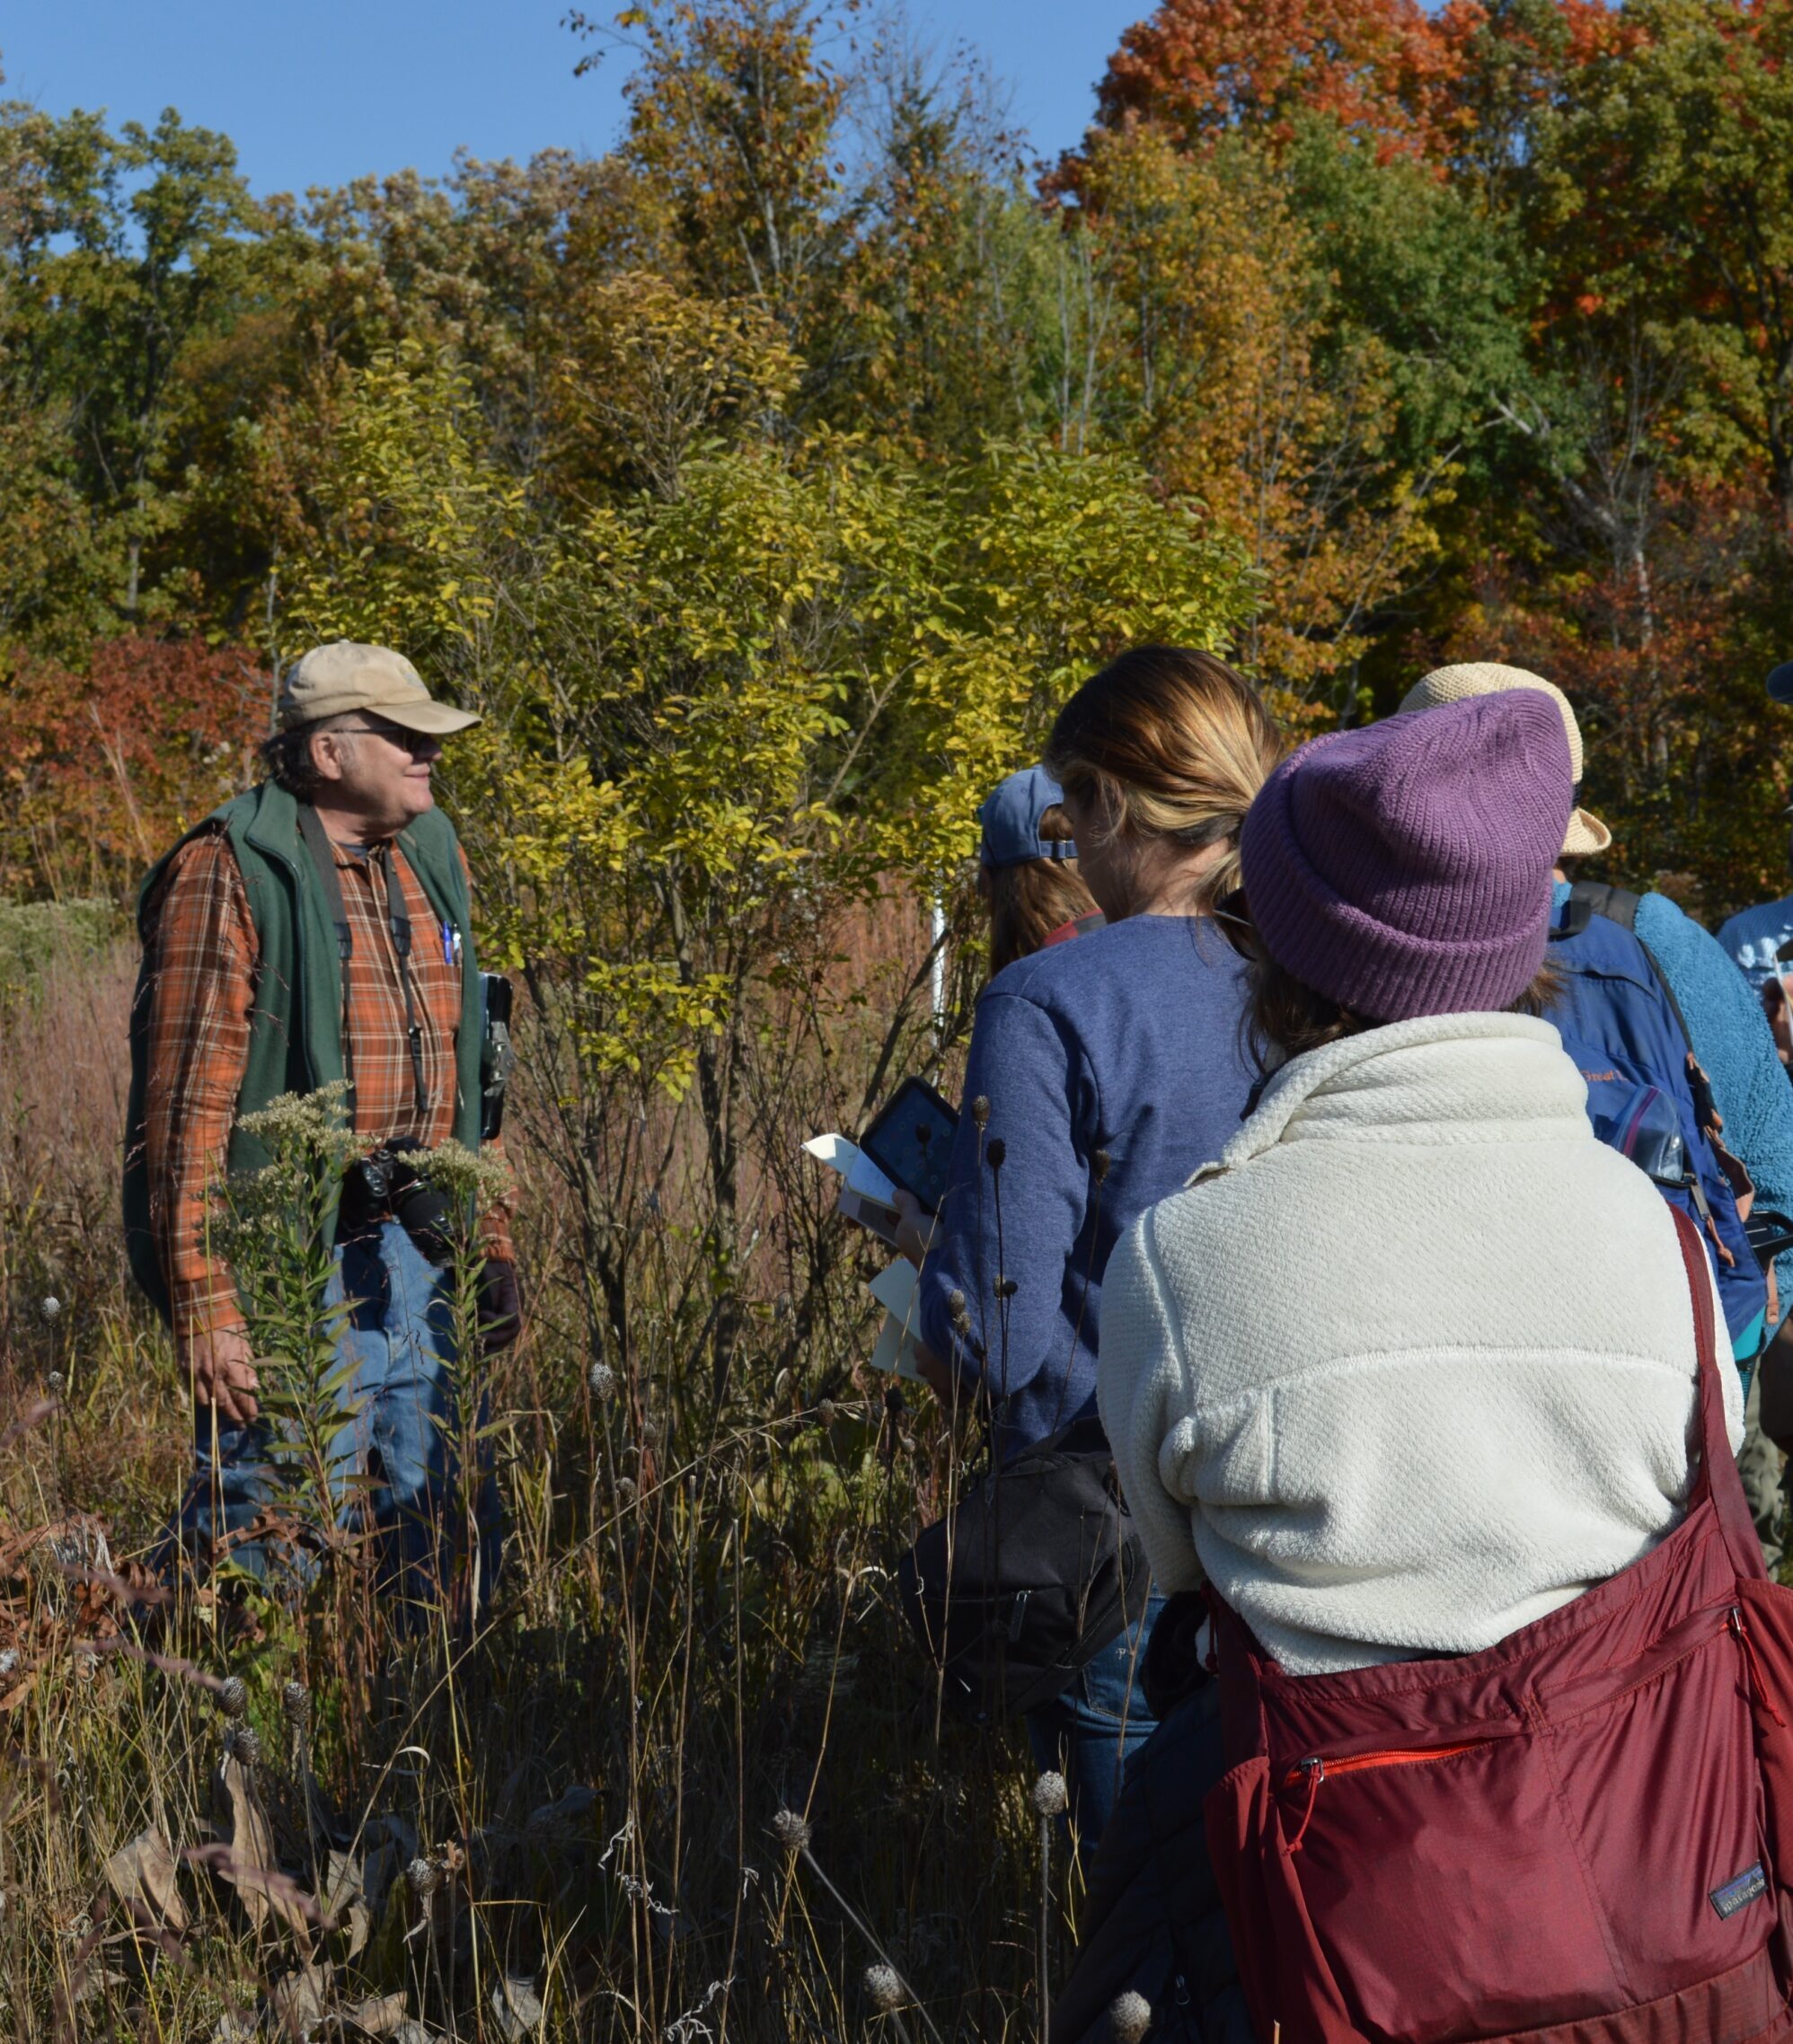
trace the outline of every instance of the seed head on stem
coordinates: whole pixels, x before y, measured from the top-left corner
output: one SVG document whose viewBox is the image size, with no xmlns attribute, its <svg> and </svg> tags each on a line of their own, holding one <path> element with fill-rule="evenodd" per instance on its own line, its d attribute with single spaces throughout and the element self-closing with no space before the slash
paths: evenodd
<svg viewBox="0 0 1793 2044">
<path fill-rule="evenodd" d="M 865 1991 L 875 2010 L 880 2013 L 892 2013 L 905 2005 L 907 1996 L 903 1980 L 894 1967 L 880 1962 L 866 1967 L 863 1978 Z"/>
<path fill-rule="evenodd" d="M 1145 1997 L 1135 1990 L 1127 1989 L 1115 1998 L 1108 2010 L 1108 2027 L 1113 2044 L 1141 2044 L 1151 2026 L 1153 2013 Z"/>
<path fill-rule="evenodd" d="M 807 1851 L 811 1840 L 811 1827 L 802 1816 L 786 1807 L 782 1807 L 773 1817 L 771 1826 L 773 1835 L 786 1849 L 795 1852 Z"/>
<path fill-rule="evenodd" d="M 1031 1800 L 1036 1812 L 1043 1819 L 1051 1819 L 1063 1814 L 1068 1807 L 1068 1794 L 1066 1783 L 1063 1775 L 1055 1770 L 1047 1770 L 1038 1775 L 1031 1792 Z"/>
</svg>

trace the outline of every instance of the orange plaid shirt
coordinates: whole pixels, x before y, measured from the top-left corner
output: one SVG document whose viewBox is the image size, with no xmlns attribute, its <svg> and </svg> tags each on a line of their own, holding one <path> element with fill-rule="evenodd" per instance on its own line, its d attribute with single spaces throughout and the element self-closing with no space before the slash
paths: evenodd
<svg viewBox="0 0 1793 2044">
<path fill-rule="evenodd" d="M 258 965 L 255 933 L 241 872 L 224 834 L 210 832 L 178 852 L 152 905 L 152 970 L 144 1130 L 152 1229 L 169 1288 L 177 1336 L 242 1326 L 243 1317 L 227 1266 L 208 1254 L 208 1189 L 221 1175 L 247 1057 Z M 432 1147 L 454 1132 L 456 1097 L 455 1041 L 462 1009 L 462 967 L 458 958 L 445 958 L 439 920 L 400 849 L 392 855 L 412 929 L 411 966 L 420 1022 L 427 1112 L 419 1123 L 400 964 L 389 928 L 382 863 L 337 845 L 336 863 L 353 941 L 345 1000 L 356 1132 L 375 1142 L 414 1134 Z M 488 1215 L 482 1234 L 488 1255 L 512 1258 L 508 1214 Z"/>
</svg>

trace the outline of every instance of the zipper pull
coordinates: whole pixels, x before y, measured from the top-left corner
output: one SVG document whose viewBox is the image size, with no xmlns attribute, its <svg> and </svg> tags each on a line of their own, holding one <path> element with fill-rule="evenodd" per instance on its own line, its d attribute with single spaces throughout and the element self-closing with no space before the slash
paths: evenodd
<svg viewBox="0 0 1793 2044">
<path fill-rule="evenodd" d="M 1762 1678 L 1753 1643 L 1744 1619 L 1741 1606 L 1734 1604 L 1727 1614 L 1727 1626 L 1743 1651 L 1750 1692 L 1753 1700 L 1766 1709 L 1778 1726 L 1785 1730 L 1787 1722 L 1775 1704 Z"/>
<path fill-rule="evenodd" d="M 1297 1763 L 1295 1772 L 1308 1775 L 1308 1796 L 1303 1818 L 1294 1837 L 1287 1847 L 1291 1855 L 1300 1851 L 1305 1834 L 1313 1816 L 1319 1788 L 1325 1776 L 1325 1766 L 1323 1758 L 1316 1756 L 1306 1758 Z"/>
</svg>

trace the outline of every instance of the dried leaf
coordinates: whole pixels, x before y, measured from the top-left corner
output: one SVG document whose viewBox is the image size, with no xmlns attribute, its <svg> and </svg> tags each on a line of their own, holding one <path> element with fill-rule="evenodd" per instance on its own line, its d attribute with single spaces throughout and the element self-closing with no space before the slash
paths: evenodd
<svg viewBox="0 0 1793 2044">
<path fill-rule="evenodd" d="M 268 2010 L 269 2027 L 278 2038 L 296 2040 L 308 2038 L 322 2020 L 334 1983 L 334 1968 L 315 1962 L 288 1973 L 274 1983 L 269 1992 Z"/>
<path fill-rule="evenodd" d="M 490 2001 L 499 2035 L 509 2044 L 522 2044 L 541 2028 L 546 2013 L 530 1978 L 506 1975 L 499 1978 L 493 1985 Z"/>
<path fill-rule="evenodd" d="M 353 1855 L 341 1850 L 331 1849 L 322 1902 L 325 1914 L 349 1934 L 348 1957 L 353 1960 L 367 1945 L 371 1927 L 371 1917 L 364 1890 L 362 1863 Z"/>
<path fill-rule="evenodd" d="M 351 2039 L 393 2040 L 398 2038 L 406 2028 L 421 2029 L 419 2025 L 406 2023 L 406 1994 L 402 1991 L 382 1997 L 369 1997 L 338 2011 L 336 2020 L 345 2036 Z"/>
<path fill-rule="evenodd" d="M 216 1780 L 229 1811 L 230 1835 L 225 1854 L 208 1854 L 208 1859 L 235 1889 L 252 1922 L 261 1928 L 271 1918 L 289 1930 L 303 1934 L 308 1927 L 307 1913 L 294 1882 L 278 1870 L 271 1830 L 255 1792 L 250 1772 L 234 1754 L 225 1758 Z"/>
<path fill-rule="evenodd" d="M 105 1872 L 114 1894 L 136 1921 L 147 1923 L 179 1934 L 187 1929 L 190 1918 L 178 1888 L 173 1854 L 159 1826 L 153 1825 L 107 1861 Z"/>
</svg>

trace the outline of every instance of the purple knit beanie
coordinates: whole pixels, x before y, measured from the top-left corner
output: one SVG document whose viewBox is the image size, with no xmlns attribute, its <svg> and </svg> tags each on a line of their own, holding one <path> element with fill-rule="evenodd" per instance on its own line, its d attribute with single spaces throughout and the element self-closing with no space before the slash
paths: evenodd
<svg viewBox="0 0 1793 2044">
<path fill-rule="evenodd" d="M 1551 869 L 1562 845 L 1573 795 L 1569 752 L 1560 717 L 1551 700 L 1529 691 L 1478 697 L 1318 738 L 1292 754 L 1271 775 L 1246 814 L 1240 850 L 1249 912 L 1268 954 L 1298 979 L 1363 1018 L 1387 1022 L 1427 1015 L 1506 1009 L 1528 986 L 1544 960 L 1551 900 Z"/>
</svg>

